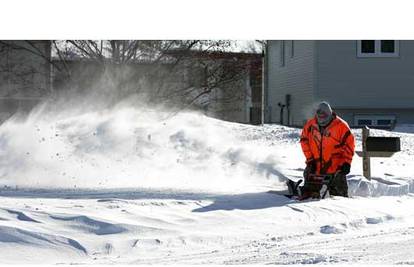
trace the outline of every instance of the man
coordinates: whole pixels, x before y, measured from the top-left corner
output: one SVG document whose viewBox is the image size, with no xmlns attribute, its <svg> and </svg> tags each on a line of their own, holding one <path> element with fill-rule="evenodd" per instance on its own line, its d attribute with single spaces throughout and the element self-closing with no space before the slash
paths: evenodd
<svg viewBox="0 0 414 267">
<path fill-rule="evenodd" d="M 303 174 L 305 181 L 309 179 L 309 175 L 314 174 L 319 175 L 332 174 L 334 178 L 329 187 L 329 191 L 330 195 L 348 197 L 348 188 L 346 176 L 350 171 L 351 164 L 355 146 L 354 142 L 354 138 L 347 123 L 334 113 L 327 102 L 321 102 L 318 106 L 314 118 L 308 120 L 303 129 L 300 141 L 303 152 L 306 158 L 306 167 Z M 304 192 L 310 194 L 315 192 Z"/>
</svg>

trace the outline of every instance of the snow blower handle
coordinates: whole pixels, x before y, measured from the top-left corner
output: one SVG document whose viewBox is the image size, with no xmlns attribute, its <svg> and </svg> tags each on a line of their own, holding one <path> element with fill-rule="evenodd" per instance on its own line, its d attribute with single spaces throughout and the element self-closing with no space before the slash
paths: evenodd
<svg viewBox="0 0 414 267">
<path fill-rule="evenodd" d="M 329 184 L 329 183 L 332 179 L 335 174 L 326 174 L 322 175 L 316 174 L 311 174 L 307 177 L 309 178 L 304 181 L 307 182 L 310 184 L 319 184 L 317 185 Z"/>
</svg>

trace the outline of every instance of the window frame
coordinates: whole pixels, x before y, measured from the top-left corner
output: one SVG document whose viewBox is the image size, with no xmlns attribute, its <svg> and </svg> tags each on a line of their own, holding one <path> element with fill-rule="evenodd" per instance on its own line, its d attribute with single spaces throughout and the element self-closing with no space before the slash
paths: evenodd
<svg viewBox="0 0 414 267">
<path fill-rule="evenodd" d="M 362 46 L 362 40 L 358 40 L 357 43 L 357 57 L 360 58 L 386 58 L 399 57 L 399 41 L 397 40 L 386 40 L 389 41 L 394 41 L 394 53 L 387 53 L 381 52 L 381 41 L 386 41 L 384 40 L 374 40 L 375 42 L 375 46 L 374 53 L 363 53 L 361 52 Z"/>
</svg>

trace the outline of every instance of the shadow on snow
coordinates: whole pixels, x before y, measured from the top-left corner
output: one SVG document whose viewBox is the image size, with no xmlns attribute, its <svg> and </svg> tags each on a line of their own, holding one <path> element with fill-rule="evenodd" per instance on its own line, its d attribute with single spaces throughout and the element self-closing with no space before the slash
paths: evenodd
<svg viewBox="0 0 414 267">
<path fill-rule="evenodd" d="M 200 201 L 213 201 L 211 204 L 192 210 L 192 212 L 206 212 L 220 210 L 244 210 L 263 209 L 282 206 L 289 204 L 295 203 L 295 201 L 283 196 L 284 191 L 280 191 L 280 195 L 276 193 L 263 192 L 232 194 L 222 194 L 203 192 L 190 192 L 173 190 L 169 190 L 137 189 L 99 190 L 74 190 L 38 189 L 0 190 L 0 197 L 27 198 L 67 199 L 95 199 L 99 201 L 119 199 L 126 200 L 145 200 L 149 199 L 154 200 L 179 200 Z M 202 202 L 198 203 L 202 206 Z"/>
<path fill-rule="evenodd" d="M 282 206 L 296 202 L 282 195 L 278 195 L 274 193 L 262 192 L 258 193 L 248 193 L 233 195 L 226 195 L 220 196 L 215 198 L 213 203 L 207 206 L 201 207 L 193 210 L 193 212 L 207 212 L 219 210 L 245 210 L 264 209 L 274 207 L 278 207 Z"/>
</svg>

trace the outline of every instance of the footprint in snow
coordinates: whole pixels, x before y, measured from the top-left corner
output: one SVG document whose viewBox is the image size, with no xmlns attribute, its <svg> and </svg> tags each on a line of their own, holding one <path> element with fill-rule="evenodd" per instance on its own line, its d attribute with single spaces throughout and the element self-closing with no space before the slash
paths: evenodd
<svg viewBox="0 0 414 267">
<path fill-rule="evenodd" d="M 321 227 L 320 228 L 320 232 L 324 234 L 340 234 L 345 232 L 345 229 L 343 229 L 330 225 L 326 225 Z"/>
<path fill-rule="evenodd" d="M 369 224 L 377 224 L 392 220 L 395 218 L 389 215 L 388 215 L 384 217 L 370 217 L 366 218 L 366 223 Z"/>
</svg>

